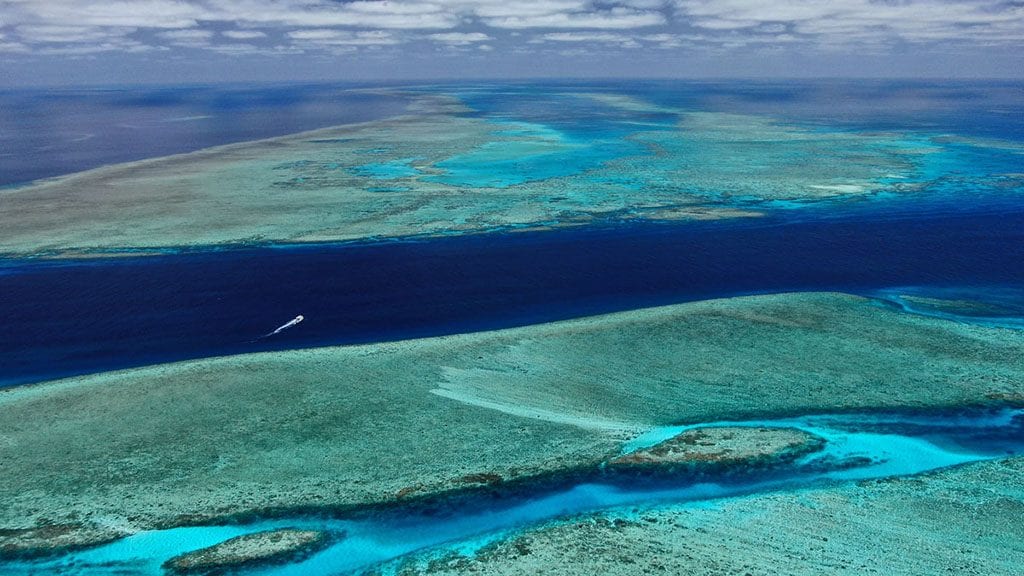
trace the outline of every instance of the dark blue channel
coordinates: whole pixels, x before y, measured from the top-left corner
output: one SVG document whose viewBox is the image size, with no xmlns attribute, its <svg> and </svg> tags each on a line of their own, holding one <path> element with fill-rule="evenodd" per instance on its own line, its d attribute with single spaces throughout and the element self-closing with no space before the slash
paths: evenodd
<svg viewBox="0 0 1024 576">
<path fill-rule="evenodd" d="M 782 219 L 771 218 L 715 223 L 635 224 L 541 232 L 507 233 L 401 242 L 285 248 L 260 248 L 67 262 L 0 261 L 0 386 L 159 362 L 263 350 L 391 340 L 507 327 L 661 304 L 754 293 L 830 290 L 865 293 L 892 286 L 949 286 L 1024 285 L 1024 207 L 1008 211 L 967 214 L 928 214 L 913 218 Z M 250 341 L 300 314 L 307 319 L 295 328 L 256 343 Z"/>
</svg>

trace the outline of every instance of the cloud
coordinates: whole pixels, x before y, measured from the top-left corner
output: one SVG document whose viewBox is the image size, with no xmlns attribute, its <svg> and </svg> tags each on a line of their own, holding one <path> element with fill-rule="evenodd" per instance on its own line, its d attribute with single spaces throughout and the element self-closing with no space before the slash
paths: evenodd
<svg viewBox="0 0 1024 576">
<path fill-rule="evenodd" d="M 771 33 L 780 33 L 786 31 L 786 27 L 784 24 L 776 23 L 771 24 L 766 24 L 760 25 L 757 29 L 758 32 Z"/>
<path fill-rule="evenodd" d="M 552 30 L 626 30 L 667 24 L 669 0 L 189 0 L 9 0 L 0 4 L 0 22 L 16 26 L 19 43 L 30 46 L 49 43 L 82 44 L 81 52 L 89 51 L 88 44 L 105 51 L 113 46 L 110 39 L 132 36 L 135 41 L 197 48 L 206 47 L 219 52 L 241 52 L 244 45 L 216 44 L 217 36 L 235 42 L 265 38 L 270 30 L 281 32 L 299 49 L 345 46 L 372 46 L 400 44 L 418 36 L 383 33 L 389 31 L 418 30 L 440 30 L 426 36 L 429 40 L 450 46 L 478 45 L 486 41 L 493 50 L 496 40 L 483 29 L 517 30 L 538 28 Z M 214 32 L 226 26 L 238 29 Z"/>
<path fill-rule="evenodd" d="M 187 41 L 208 40 L 213 36 L 213 32 L 211 31 L 199 29 L 183 29 L 164 32 L 158 34 L 159 37 L 170 40 L 183 40 Z"/>
<path fill-rule="evenodd" d="M 197 29 L 183 29 L 158 33 L 156 36 L 160 41 L 165 41 L 171 45 L 179 47 L 194 48 L 203 48 L 212 47 L 210 40 L 215 35 L 212 31 Z"/>
<path fill-rule="evenodd" d="M 750 29 L 758 26 L 761 31 L 784 31 L 780 27 L 790 26 L 794 32 L 830 43 L 868 42 L 889 39 L 913 42 L 946 40 L 976 43 L 996 41 L 1019 41 L 1024 38 L 1024 4 L 999 0 L 846 0 L 831 2 L 820 2 L 804 0 L 774 0 L 770 2 L 755 0 L 676 0 L 678 15 L 698 27 L 711 30 Z"/>
<path fill-rule="evenodd" d="M 443 9 L 441 5 L 423 1 L 378 1 L 334 2 L 327 0 L 213 0 L 207 20 L 253 25 L 302 27 L 349 27 L 387 29 L 449 29 L 459 24 L 459 15 Z"/>
<path fill-rule="evenodd" d="M 295 46 L 285 45 L 280 45 L 268 47 L 259 46 L 247 43 L 230 43 L 224 44 L 209 45 L 208 49 L 219 54 L 230 56 L 241 57 L 257 55 L 264 56 L 279 56 L 296 55 L 304 53 L 302 49 Z"/>
<path fill-rule="evenodd" d="M 1016 0 L 417 0 L 0 0 L 0 38 L 7 53 L 26 52 L 53 54 L 57 50 L 84 54 L 122 50 L 129 52 L 162 47 L 207 49 L 222 54 L 334 53 L 367 50 L 425 40 L 453 49 L 469 46 L 512 55 L 551 50 L 544 43 L 562 43 L 564 49 L 602 49 L 608 51 L 634 47 L 718 51 L 752 46 L 791 45 L 813 50 L 838 50 L 853 54 L 911 44 L 935 50 L 947 46 L 1003 46 L 1024 44 L 1024 3 Z M 281 39 L 280 46 L 270 47 L 268 38 Z"/>
<path fill-rule="evenodd" d="M 556 42 L 602 44 L 617 44 L 623 47 L 632 48 L 638 47 L 645 43 L 655 45 L 660 48 L 676 48 L 682 45 L 683 36 L 665 33 L 657 34 L 639 35 L 597 31 L 599 32 L 561 32 L 545 34 L 535 38 L 531 43 Z"/>
<path fill-rule="evenodd" d="M 414 0 L 337 2 L 326 0 L 135 0 L 128 1 L 87 0 L 10 0 L 0 6 L 2 20 L 23 23 L 75 24 L 102 26 L 129 26 L 141 28 L 186 28 L 212 22 L 277 26 L 347 26 L 369 28 L 450 28 L 458 24 L 459 15 L 445 8 L 444 4 L 423 0 Z"/>
<path fill-rule="evenodd" d="M 482 0 L 475 2 L 467 2 L 463 7 L 456 3 L 450 3 L 456 11 L 477 16 L 481 18 L 494 18 L 517 17 L 529 18 L 562 13 L 575 13 L 587 11 L 588 3 L 582 0 L 552 0 L 544 2 L 540 2 L 533 0 L 510 0 L 504 1 Z"/>
<path fill-rule="evenodd" d="M 463 46 L 486 41 L 492 40 L 492 38 L 486 34 L 475 32 L 471 33 L 455 32 L 437 33 L 429 35 L 428 38 L 433 41 L 454 46 Z"/>
<path fill-rule="evenodd" d="M 29 48 L 23 44 L 16 42 L 0 42 L 0 53 L 24 53 L 29 51 Z"/>
<path fill-rule="evenodd" d="M 240 40 L 263 38 L 267 36 L 265 32 L 254 30 L 228 30 L 221 33 L 224 36 L 231 39 Z"/>
<path fill-rule="evenodd" d="M 4 5 L 4 10 L 10 10 L 3 20 L 32 24 L 72 25 L 110 27 L 181 28 L 194 26 L 209 12 L 197 3 L 167 0 L 100 1 L 95 0 L 14 0 Z"/>
<path fill-rule="evenodd" d="M 564 42 L 599 42 L 603 43 L 610 42 L 618 43 L 630 41 L 633 41 L 633 37 L 627 35 L 604 32 L 561 32 L 545 34 L 539 38 L 543 41 Z"/>
<path fill-rule="evenodd" d="M 16 27 L 16 32 L 22 41 L 32 43 L 58 43 L 101 42 L 122 37 L 134 31 L 134 28 L 108 28 L 89 26 L 40 25 L 24 25 Z"/>
<path fill-rule="evenodd" d="M 513 16 L 494 18 L 484 18 L 483 22 L 492 27 L 512 29 L 537 28 L 551 28 L 574 29 L 584 28 L 601 29 L 630 29 L 661 25 L 666 23 L 665 16 L 659 11 L 639 11 L 622 8 L 614 8 L 609 10 L 576 13 L 570 12 L 561 12 L 528 16 Z"/>
<path fill-rule="evenodd" d="M 398 44 L 402 41 L 391 32 L 382 30 L 374 31 L 352 31 L 332 29 L 309 29 L 289 32 L 288 37 L 308 45 L 335 46 L 376 46 Z"/>
<path fill-rule="evenodd" d="M 260 48 L 252 44 L 240 43 L 236 43 L 232 44 L 219 44 L 210 48 L 219 53 L 233 55 L 247 55 L 260 52 Z"/>
<path fill-rule="evenodd" d="M 69 0 L 10 0 L 2 5 L 5 18 L 22 23 L 39 23 L 105 26 L 130 26 L 142 28 L 186 28 L 209 22 L 220 22 L 251 25 L 306 27 L 356 27 L 382 29 L 408 29 L 455 28 L 468 18 L 491 26 L 507 28 L 550 27 L 587 27 L 598 28 L 651 26 L 665 23 L 662 0 L 363 0 L 347 2 L 327 0 Z"/>
</svg>

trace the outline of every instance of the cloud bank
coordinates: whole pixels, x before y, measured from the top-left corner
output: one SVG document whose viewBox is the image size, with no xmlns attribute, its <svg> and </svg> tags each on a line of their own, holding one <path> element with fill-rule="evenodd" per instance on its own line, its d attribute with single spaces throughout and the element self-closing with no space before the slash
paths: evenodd
<svg viewBox="0 0 1024 576">
<path fill-rule="evenodd" d="M 205 56 L 326 56 L 366 51 L 396 56 L 433 51 L 439 54 L 482 52 L 524 58 L 527 54 L 564 53 L 569 48 L 580 54 L 624 53 L 648 50 L 686 54 L 722 54 L 739 51 L 791 51 L 795 53 L 883 54 L 894 50 L 927 53 L 963 50 L 1002 52 L 1024 49 L 1024 2 L 1009 0 L 371 0 L 7 0 L 0 3 L 0 56 L 9 61 L 42 56 L 80 56 L 99 59 L 105 53 L 165 53 L 201 61 Z"/>
</svg>

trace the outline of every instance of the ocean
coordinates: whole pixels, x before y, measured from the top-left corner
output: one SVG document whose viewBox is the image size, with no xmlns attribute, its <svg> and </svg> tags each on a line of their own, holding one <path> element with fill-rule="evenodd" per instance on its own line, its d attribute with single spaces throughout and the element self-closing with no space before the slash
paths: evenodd
<svg viewBox="0 0 1024 576">
<path fill-rule="evenodd" d="M 8 258 L 0 262 L 0 385 L 8 386 L 66 376 L 191 358 L 265 350 L 393 340 L 501 328 L 670 303 L 768 292 L 837 290 L 869 295 L 904 286 L 921 294 L 954 288 L 983 300 L 996 293 L 1008 314 L 1018 314 L 1024 303 L 1015 300 L 1024 281 L 1024 206 L 1015 190 L 993 186 L 982 193 L 956 178 L 973 170 L 1024 172 L 1024 118 L 1020 83 L 857 82 L 794 82 L 499 83 L 400 87 L 407 93 L 437 92 L 457 96 L 473 110 L 468 115 L 551 126 L 580 138 L 609 136 L 640 120 L 660 126 L 672 120 L 659 106 L 765 116 L 803 126 L 843 131 L 895 131 L 1000 140 L 990 157 L 962 156 L 963 165 L 942 164 L 933 191 L 866 201 L 823 202 L 771 210 L 763 217 L 697 222 L 608 221 L 541 231 L 508 231 L 423 238 L 299 245 L 275 244 L 181 249 L 157 256 L 109 255 L 86 259 Z M 0 182 L 9 185 L 114 163 L 403 113 L 407 99 L 401 93 L 358 90 L 359 86 L 312 85 L 149 88 L 0 92 Z M 564 105 L 567 91 L 625 95 L 650 103 L 648 110 L 610 109 L 598 99 Z M 257 338 L 302 313 L 302 326 L 262 340 Z M 585 171 L 603 158 L 601 150 L 571 170 Z M 513 175 L 536 166 L 510 163 L 505 169 Z"/>
</svg>

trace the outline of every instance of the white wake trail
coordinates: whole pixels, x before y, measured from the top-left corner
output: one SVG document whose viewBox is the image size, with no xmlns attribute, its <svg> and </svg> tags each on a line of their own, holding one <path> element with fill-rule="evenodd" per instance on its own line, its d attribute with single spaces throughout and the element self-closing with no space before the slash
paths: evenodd
<svg viewBox="0 0 1024 576">
<path fill-rule="evenodd" d="M 280 326 L 274 330 L 256 339 L 255 341 L 261 340 L 278 334 L 301 323 L 304 319 L 304 315 L 298 315 L 293 319 L 286 323 Z"/>
</svg>

